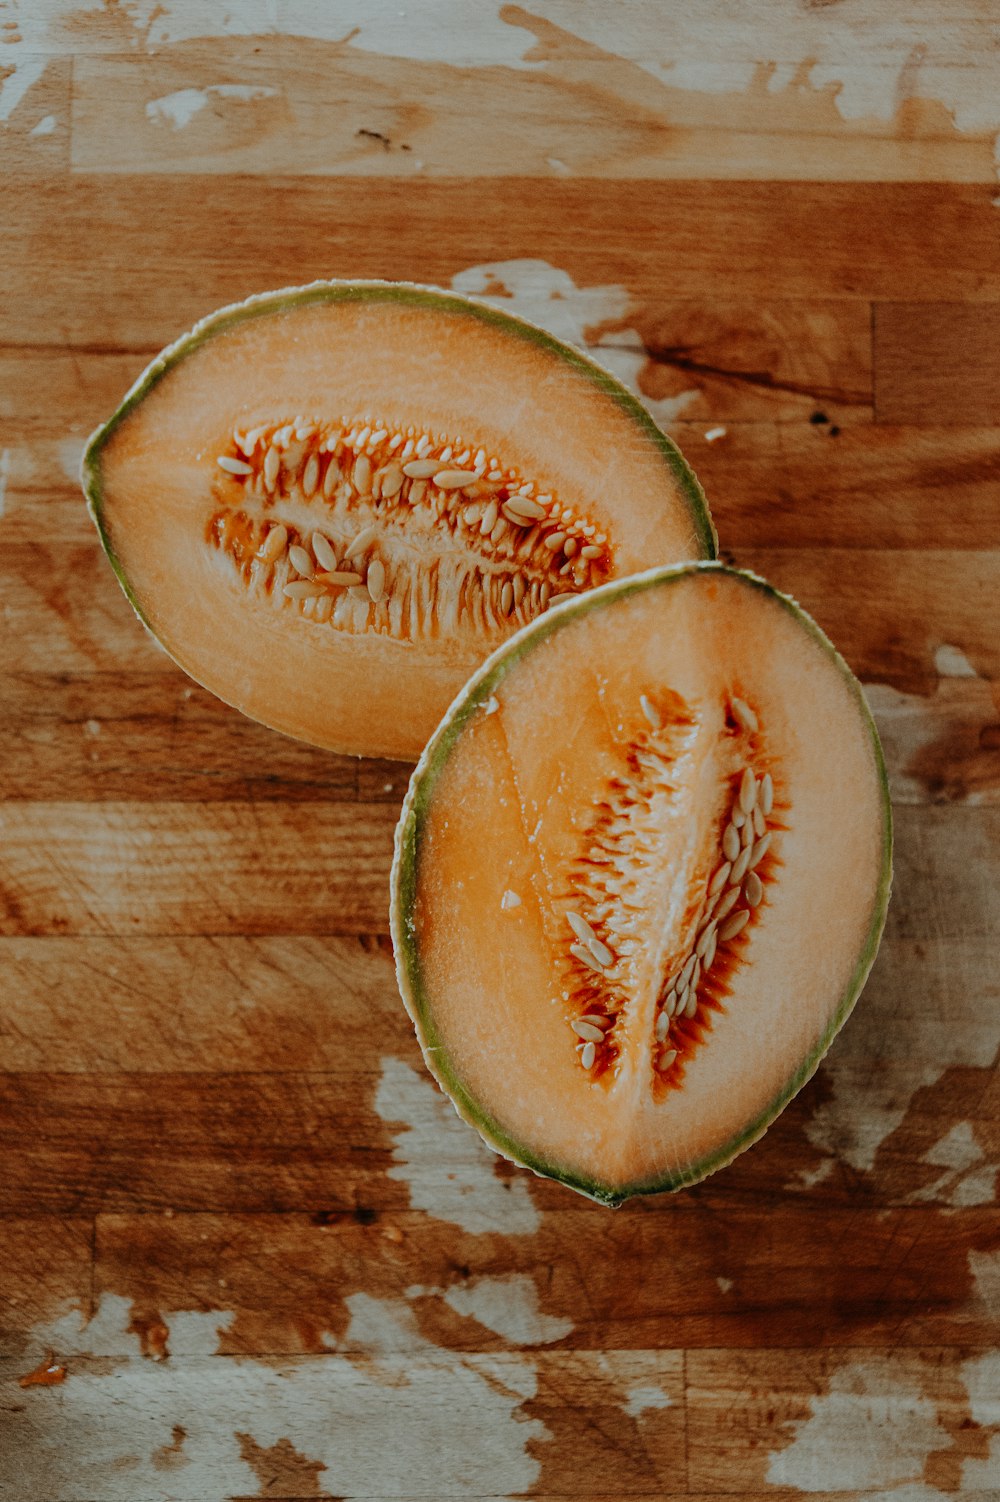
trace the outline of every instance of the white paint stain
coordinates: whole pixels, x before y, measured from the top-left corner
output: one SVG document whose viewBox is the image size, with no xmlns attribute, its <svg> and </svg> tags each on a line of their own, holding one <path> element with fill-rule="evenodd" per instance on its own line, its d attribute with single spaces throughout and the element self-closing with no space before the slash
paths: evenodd
<svg viewBox="0 0 1000 1502">
<path fill-rule="evenodd" d="M 459 1315 L 472 1319 L 515 1345 L 528 1346 L 553 1343 L 571 1333 L 574 1324 L 567 1318 L 547 1315 L 539 1308 L 538 1291 L 534 1280 L 528 1273 L 511 1274 L 473 1278 L 445 1289 L 417 1285 L 407 1289 L 407 1297 L 439 1296 Z"/>
<path fill-rule="evenodd" d="M 716 1279 L 717 1285 L 723 1294 L 728 1294 L 734 1286 L 734 1281 L 730 1278 L 721 1276 Z"/>
<path fill-rule="evenodd" d="M 841 117 L 892 119 L 902 97 L 936 98 L 952 111 L 958 128 L 968 130 L 1000 129 L 1000 64 L 995 47 L 995 29 L 990 7 L 961 7 L 952 12 L 933 0 L 919 0 L 858 19 L 855 7 L 848 18 L 839 7 L 804 8 L 797 0 L 759 0 L 751 15 L 741 16 L 727 0 L 705 0 L 697 7 L 630 7 L 626 20 L 603 0 L 577 0 L 568 13 L 564 0 L 536 0 L 529 15 L 557 26 L 599 51 L 628 60 L 672 87 L 710 93 L 741 93 L 750 87 L 764 58 L 771 61 L 768 89 L 775 94 L 801 82 L 803 65 L 808 64 L 808 86 L 832 89 Z M 466 0 L 439 0 L 402 26 L 398 6 L 379 0 L 361 9 L 347 0 L 284 7 L 280 27 L 272 0 L 242 0 L 239 6 L 213 8 L 174 0 L 132 0 L 130 8 L 138 39 L 150 50 L 199 37 L 283 33 L 339 43 L 349 36 L 351 48 L 383 55 L 469 67 L 512 67 L 544 74 L 549 64 L 533 55 L 537 39 L 529 24 L 488 8 L 478 10 L 471 25 Z M 45 26 L 45 16 L 29 32 L 58 31 L 58 15 Z M 969 60 L 975 60 L 977 78 L 969 79 Z M 927 36 L 934 36 L 933 54 L 928 55 Z M 713 48 L 706 52 L 705 36 L 713 37 Z"/>
<path fill-rule="evenodd" d="M 946 1171 L 935 1180 L 910 1196 L 911 1200 L 942 1202 L 957 1206 L 994 1203 L 998 1169 L 996 1165 L 984 1162 L 984 1151 L 975 1139 L 971 1123 L 964 1121 L 958 1123 L 925 1153 L 921 1161 L 930 1165 L 943 1167 Z"/>
<path fill-rule="evenodd" d="M 878 14 L 860 15 L 857 6 L 803 5 L 800 0 L 758 0 L 751 15 L 742 15 L 728 0 L 703 0 L 698 7 L 632 6 L 624 19 L 606 0 L 579 0 L 568 11 L 564 0 L 536 0 L 522 22 L 497 7 L 478 8 L 471 23 L 466 0 L 438 0 L 403 25 L 396 5 L 376 0 L 361 9 L 348 0 L 283 6 L 280 11 L 273 0 L 241 0 L 241 4 L 219 8 L 191 3 L 191 0 L 129 0 L 128 17 L 133 23 L 136 47 L 148 53 L 197 38 L 283 34 L 346 45 L 349 49 L 392 57 L 495 70 L 506 68 L 560 76 L 576 39 L 601 53 L 623 59 L 672 88 L 713 94 L 743 95 L 767 67 L 767 90 L 829 89 L 843 119 L 893 120 L 903 98 L 938 100 L 948 110 L 960 131 L 1000 132 L 1000 51 L 995 47 L 995 20 L 988 5 L 948 9 L 935 0 L 912 0 L 906 7 L 884 6 Z M 43 73 L 49 56 L 72 55 L 78 43 L 73 24 L 93 6 L 27 5 L 18 12 L 19 30 L 4 48 L 4 63 L 11 70 L 0 85 L 0 121 L 6 120 Z M 530 21 L 548 22 L 570 35 L 570 52 L 550 59 L 537 56 L 537 38 Z"/>
<path fill-rule="evenodd" d="M 0 84 L 0 123 L 6 123 L 30 89 L 44 74 L 47 62 L 46 58 L 23 54 L 23 41 L 8 42 L 3 55 L 4 67 L 10 69 Z"/>
<path fill-rule="evenodd" d="M 939 646 L 935 653 L 935 667 L 940 677 L 978 677 L 976 671 L 964 653 L 958 647 L 945 643 Z"/>
<path fill-rule="evenodd" d="M 973 1282 L 974 1301 L 985 1317 L 992 1320 L 1000 1318 L 1000 1252 L 970 1249 L 968 1253 L 968 1263 Z"/>
<path fill-rule="evenodd" d="M 979 676 L 965 654 L 956 647 L 944 643 L 934 654 L 938 679 L 932 694 L 910 693 L 882 683 L 866 683 L 863 690 L 879 729 L 889 775 L 893 802 L 924 804 L 927 798 L 926 776 L 920 772 L 926 753 L 932 766 L 942 760 L 935 750 L 945 738 L 959 736 L 970 749 L 978 744 L 984 727 L 995 724 L 996 712 L 989 680 Z M 973 806 L 994 799 L 986 777 L 983 786 L 962 787 L 963 767 L 955 767 L 955 784 L 949 795 Z M 942 773 L 947 778 L 947 763 Z"/>
<path fill-rule="evenodd" d="M 57 119 L 55 115 L 49 114 L 40 119 L 37 124 L 33 127 L 29 133 L 30 137 L 43 137 L 54 133 L 57 127 Z"/>
<path fill-rule="evenodd" d="M 951 1448 L 951 1438 L 939 1421 L 935 1405 L 890 1363 L 849 1362 L 832 1374 L 828 1392 L 811 1397 L 809 1418 L 795 1423 L 792 1444 L 770 1456 L 766 1480 L 772 1485 L 798 1488 L 805 1492 L 900 1486 L 921 1481 L 925 1461 L 934 1450 Z"/>
<path fill-rule="evenodd" d="M 279 90 L 269 87 L 246 85 L 218 84 L 199 88 L 184 88 L 148 102 L 146 106 L 146 116 L 154 125 L 166 125 L 175 130 L 183 129 L 215 99 L 226 101 L 248 102 L 277 96 Z"/>
<path fill-rule="evenodd" d="M 989 1435 L 989 1452 L 987 1456 L 967 1457 L 963 1463 L 962 1478 L 962 1494 L 1000 1487 L 1000 1352 L 988 1351 L 963 1363 L 962 1374 L 968 1392 L 970 1415 Z"/>
<path fill-rule="evenodd" d="M 654 1386 L 637 1386 L 628 1389 L 626 1393 L 626 1401 L 623 1405 L 624 1410 L 630 1417 L 637 1418 L 648 1411 L 665 1409 L 673 1406 L 673 1400 L 661 1388 Z"/>
<path fill-rule="evenodd" d="M 411 1206 L 474 1234 L 532 1235 L 541 1222 L 524 1175 L 502 1181 L 495 1172 L 497 1158 L 477 1134 L 460 1120 L 451 1104 L 430 1080 L 399 1059 L 385 1058 L 374 1106 L 383 1120 L 400 1128 L 395 1133 L 394 1166 L 387 1171 L 390 1177 L 407 1184 Z"/>
<path fill-rule="evenodd" d="M 196 1311 L 163 1312 L 170 1331 L 170 1359 L 157 1364 L 140 1356 L 137 1338 L 127 1333 L 129 1304 L 106 1294 L 89 1325 L 70 1312 L 35 1330 L 32 1353 L 0 1372 L 10 1382 L 52 1349 L 69 1366 L 66 1382 L 58 1388 L 18 1391 L 0 1454 L 0 1495 L 22 1496 L 33 1479 L 62 1502 L 81 1502 L 99 1495 L 105 1502 L 203 1502 L 206 1497 L 258 1494 L 259 1478 L 241 1458 L 237 1432 L 247 1432 L 265 1449 L 287 1439 L 299 1453 L 325 1467 L 319 1477 L 324 1492 L 340 1495 L 434 1496 L 520 1494 L 532 1491 L 541 1467 L 527 1450 L 550 1437 L 544 1425 L 521 1411 L 538 1390 L 533 1362 L 517 1353 L 477 1356 L 445 1350 L 422 1337 L 407 1305 L 358 1293 L 345 1300 L 351 1316 L 346 1341 L 358 1351 L 274 1360 L 221 1357 L 217 1338 L 234 1316 Z M 165 1473 L 159 1453 L 171 1447 L 177 1425 L 186 1432 L 173 1464 Z"/>
<path fill-rule="evenodd" d="M 76 437 L 68 437 L 57 442 L 56 449 L 57 458 L 64 476 L 75 484 L 79 483 L 81 462 L 85 444 L 83 439 Z"/>
<path fill-rule="evenodd" d="M 632 302 L 626 287 L 614 284 L 579 287 L 568 273 L 540 259 L 525 258 L 475 265 L 455 275 L 451 285 L 461 293 L 480 297 L 500 308 L 523 316 L 561 339 L 592 354 L 637 395 L 660 425 L 676 420 L 701 393 L 695 387 L 668 398 L 650 399 L 639 389 L 639 376 L 649 357 L 639 332 L 627 326 L 592 340 L 587 330 L 627 318 Z"/>
<path fill-rule="evenodd" d="M 843 1030 L 822 1066 L 822 1076 L 831 1091 L 805 1129 L 813 1145 L 864 1173 L 872 1170 L 880 1147 L 901 1124 L 917 1092 L 936 1083 L 950 1067 L 991 1068 L 1000 1045 L 1000 1015 L 998 982 L 971 974 L 960 945 L 941 940 L 920 953 L 915 946 L 899 945 L 894 950 L 891 970 L 885 949 L 870 978 L 857 1017 Z M 892 1048 L 880 1046 L 884 1038 L 892 1038 Z M 801 1187 L 801 1180 L 793 1180 L 789 1187 Z"/>
</svg>

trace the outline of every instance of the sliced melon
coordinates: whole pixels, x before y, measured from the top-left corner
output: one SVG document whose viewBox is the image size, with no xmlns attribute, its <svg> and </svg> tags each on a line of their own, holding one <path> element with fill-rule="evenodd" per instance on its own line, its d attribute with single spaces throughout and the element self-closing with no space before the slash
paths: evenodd
<svg viewBox="0 0 1000 1502">
<path fill-rule="evenodd" d="M 699 485 L 677 450 L 624 387 L 594 362 L 529 324 L 458 296 L 403 284 L 326 282 L 258 297 L 213 315 L 157 357 L 86 449 L 83 484 L 106 551 L 133 606 L 170 655 L 198 681 L 249 715 L 296 737 L 343 752 L 415 758 L 459 686 L 491 650 L 562 595 L 572 595 L 657 563 L 715 555 L 714 533 Z"/>
<path fill-rule="evenodd" d="M 399 983 L 430 1069 L 463 1116 L 503 1155 L 608 1204 L 696 1182 L 751 1144 L 810 1076 L 850 1011 L 872 964 L 884 922 L 891 878 L 891 820 L 881 748 L 859 686 L 824 634 L 795 603 L 754 576 L 711 563 L 647 572 L 559 606 L 499 648 L 455 701 L 414 772 L 397 831 L 392 887 L 392 927 Z"/>
</svg>

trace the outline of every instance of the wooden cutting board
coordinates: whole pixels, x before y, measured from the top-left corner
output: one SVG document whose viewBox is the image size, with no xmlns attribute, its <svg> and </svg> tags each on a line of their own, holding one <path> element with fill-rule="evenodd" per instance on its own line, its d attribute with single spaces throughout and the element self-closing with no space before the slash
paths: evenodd
<svg viewBox="0 0 1000 1502">
<path fill-rule="evenodd" d="M 1000 1489 L 999 989 L 995 956 L 1000 902 L 1000 397 L 1000 221 L 993 147 L 1000 125 L 995 6 L 979 0 L 938 8 L 710 1 L 692 8 L 538 0 L 535 6 L 286 4 L 87 6 L 49 0 L 0 15 L 0 989 L 0 1498 L 95 1502 L 222 1498 L 785 1497 L 817 1492 L 921 1502 Z M 323 275 L 407 276 L 488 295 L 593 350 L 644 396 L 703 477 L 727 556 L 762 571 L 816 614 L 863 680 L 885 741 L 895 803 L 898 871 L 886 940 L 861 1004 L 821 1070 L 759 1145 L 702 1187 L 611 1213 L 493 1159 L 432 1087 L 395 991 L 385 906 L 392 833 L 408 769 L 325 756 L 245 721 L 185 679 L 137 624 L 99 550 L 75 482 L 82 442 L 160 345 L 224 300 Z"/>
</svg>

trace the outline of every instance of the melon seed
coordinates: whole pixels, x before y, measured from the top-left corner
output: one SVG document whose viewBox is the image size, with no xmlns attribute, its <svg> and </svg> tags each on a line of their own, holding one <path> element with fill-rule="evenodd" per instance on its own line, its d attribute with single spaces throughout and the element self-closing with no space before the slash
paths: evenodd
<svg viewBox="0 0 1000 1502">
<path fill-rule="evenodd" d="M 753 847 L 747 845 L 742 851 L 733 865 L 730 875 L 730 881 L 733 886 L 737 886 L 741 883 L 750 863 Z"/>
<path fill-rule="evenodd" d="M 582 1067 L 587 1071 L 591 1070 L 596 1060 L 596 1047 L 594 1041 L 588 1041 L 584 1045 L 581 1051 L 580 1060 Z"/>
<path fill-rule="evenodd" d="M 474 482 L 478 477 L 474 472 L 455 469 L 440 470 L 433 475 L 434 484 L 440 489 L 445 490 L 460 489 L 466 485 Z"/>
<path fill-rule="evenodd" d="M 597 1042 L 603 1041 L 604 1035 L 602 1030 L 598 1027 L 581 1019 L 572 1020 L 571 1026 L 575 1034 L 586 1041 Z"/>
<path fill-rule="evenodd" d="M 734 824 L 730 823 L 725 830 L 722 843 L 723 852 L 729 862 L 735 861 L 739 854 L 741 846 L 739 832 Z"/>
<path fill-rule="evenodd" d="M 525 495 L 518 494 L 510 497 L 505 504 L 505 510 L 513 513 L 514 517 L 523 519 L 527 521 L 539 521 L 545 518 L 546 514 L 545 508 L 538 504 L 538 502 Z"/>
<path fill-rule="evenodd" d="M 364 551 L 378 534 L 378 527 L 372 523 L 357 533 L 345 553 L 345 561 Z"/>
<path fill-rule="evenodd" d="M 279 524 L 270 529 L 258 550 L 258 558 L 267 563 L 273 563 L 283 554 L 288 537 L 287 529 L 283 525 Z"/>
<path fill-rule="evenodd" d="M 662 728 L 662 721 L 659 712 L 646 695 L 642 694 L 640 697 L 640 706 L 643 714 L 650 725 L 654 730 L 658 730 Z"/>
<path fill-rule="evenodd" d="M 771 833 L 767 832 L 761 838 L 756 841 L 751 850 L 749 864 L 750 868 L 754 869 L 765 856 L 770 846 L 771 840 Z"/>
<path fill-rule="evenodd" d="M 756 713 L 742 699 L 734 697 L 731 701 L 731 706 L 734 716 L 743 729 L 755 733 L 759 728 Z"/>
<path fill-rule="evenodd" d="M 426 480 L 433 476 L 440 466 L 437 460 L 415 459 L 402 465 L 404 475 L 410 479 L 419 480 Z"/>
<path fill-rule="evenodd" d="M 335 571 L 337 567 L 337 561 L 335 552 L 327 538 L 321 532 L 313 532 L 311 541 L 312 549 L 317 561 L 322 568 L 329 571 Z"/>
<path fill-rule="evenodd" d="M 744 771 L 739 790 L 739 802 L 741 810 L 748 815 L 752 812 L 756 799 L 756 779 L 751 768 L 747 767 Z"/>
<path fill-rule="evenodd" d="M 768 773 L 762 778 L 759 795 L 762 812 L 766 816 L 771 813 L 773 805 L 773 783 L 771 775 Z"/>
<path fill-rule="evenodd" d="M 232 476 L 245 476 L 253 473 L 253 467 L 249 464 L 232 457 L 221 455 L 217 458 L 217 465 Z"/>
<path fill-rule="evenodd" d="M 741 932 L 750 919 L 750 912 L 744 908 L 732 914 L 721 926 L 719 930 L 719 941 L 725 943 Z"/>
<path fill-rule="evenodd" d="M 369 566 L 366 575 L 367 589 L 373 603 L 379 603 L 383 596 L 385 584 L 385 569 L 383 563 L 378 559 L 374 559 Z"/>
<path fill-rule="evenodd" d="M 322 586 L 312 581 L 300 580 L 286 584 L 283 588 L 284 597 L 295 600 L 303 600 L 324 594 Z"/>
<path fill-rule="evenodd" d="M 731 911 L 739 897 L 740 887 L 736 885 L 731 887 L 724 893 L 715 910 L 713 915 L 715 922 L 720 922 Z"/>
<path fill-rule="evenodd" d="M 590 924 L 576 910 L 567 910 L 566 917 L 571 928 L 581 943 L 589 944 L 596 939 L 596 935 Z"/>
<path fill-rule="evenodd" d="M 668 1049 L 661 1052 L 658 1061 L 658 1069 L 665 1070 L 672 1066 L 677 1057 L 677 1049 Z"/>
<path fill-rule="evenodd" d="M 381 489 L 382 498 L 392 498 L 398 494 L 404 484 L 404 477 L 402 469 L 397 464 L 390 464 L 383 473 Z"/>
<path fill-rule="evenodd" d="M 614 954 L 598 939 L 594 937 L 588 941 L 587 946 L 594 957 L 602 967 L 610 967 L 614 962 Z"/>
<path fill-rule="evenodd" d="M 581 944 L 575 943 L 570 945 L 570 952 L 587 967 L 596 972 L 603 975 L 604 969 L 589 949 Z"/>
<path fill-rule="evenodd" d="M 750 908 L 754 908 L 759 905 L 763 897 L 763 885 L 760 878 L 755 871 L 750 871 L 747 875 L 743 888 L 743 896 Z"/>
<path fill-rule="evenodd" d="M 702 931 L 697 943 L 695 952 L 698 958 L 703 958 L 709 948 L 715 933 L 715 926 L 713 922 L 710 922 Z M 707 969 L 707 963 L 703 961 Z"/>
<path fill-rule="evenodd" d="M 308 498 L 314 494 L 317 485 L 319 473 L 319 462 L 318 457 L 314 452 L 308 459 L 303 470 L 301 483 L 304 496 Z"/>
<path fill-rule="evenodd" d="M 292 545 L 288 550 L 290 562 L 299 574 L 306 578 L 311 578 L 313 574 L 313 561 L 306 549 L 299 545 Z"/>
<path fill-rule="evenodd" d="M 363 582 L 362 577 L 359 573 L 347 570 L 335 570 L 321 573 L 316 577 L 323 582 L 335 586 L 342 586 L 347 587 L 359 585 Z"/>
</svg>

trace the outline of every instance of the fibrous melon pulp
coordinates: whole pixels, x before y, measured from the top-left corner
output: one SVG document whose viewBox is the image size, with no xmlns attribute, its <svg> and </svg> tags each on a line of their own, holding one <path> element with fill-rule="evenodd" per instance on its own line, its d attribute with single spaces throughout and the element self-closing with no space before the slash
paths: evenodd
<svg viewBox="0 0 1000 1502">
<path fill-rule="evenodd" d="M 391 921 L 400 986 L 431 1070 L 464 1116 L 502 1154 L 607 1203 L 696 1182 L 756 1139 L 811 1073 L 850 1011 L 874 958 L 888 905 L 892 827 L 880 746 L 858 683 L 820 630 L 793 602 L 750 574 L 703 564 L 647 572 L 559 606 L 499 648 L 454 703 L 413 774 L 397 833 Z"/>
<path fill-rule="evenodd" d="M 714 555 L 714 534 L 699 485 L 676 449 L 622 385 L 586 357 L 525 322 L 464 298 L 404 284 L 328 282 L 259 297 L 211 316 L 156 359 L 87 448 L 83 484 L 104 545 L 134 608 L 175 660 L 200 682 L 250 716 L 302 739 L 340 751 L 414 758 L 468 674 L 509 634 L 546 611 L 551 602 L 658 563 Z"/>
</svg>

